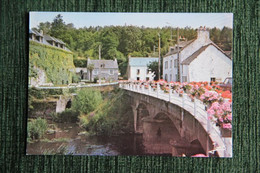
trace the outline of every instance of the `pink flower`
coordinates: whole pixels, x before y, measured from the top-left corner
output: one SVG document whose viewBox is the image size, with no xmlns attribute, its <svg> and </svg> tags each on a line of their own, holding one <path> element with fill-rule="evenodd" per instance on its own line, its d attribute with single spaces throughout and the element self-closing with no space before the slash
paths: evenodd
<svg viewBox="0 0 260 173">
<path fill-rule="evenodd" d="M 214 118 L 212 116 L 208 116 L 208 119 L 211 120 Z"/>
<path fill-rule="evenodd" d="M 224 114 L 224 111 L 222 109 L 218 109 L 220 110 L 217 110 L 217 115 L 220 116 Z"/>
<path fill-rule="evenodd" d="M 205 97 L 210 97 L 210 92 L 206 91 L 204 94 Z"/>
<path fill-rule="evenodd" d="M 221 122 L 223 122 L 223 119 L 224 118 L 220 117 L 217 119 Z"/>
<path fill-rule="evenodd" d="M 231 129 L 232 127 L 231 123 L 225 123 L 225 125 L 224 123 L 222 127 L 226 129 Z"/>
<path fill-rule="evenodd" d="M 232 113 L 231 113 L 227 115 L 228 120 L 232 121 Z"/>
<path fill-rule="evenodd" d="M 218 102 L 214 102 L 211 107 L 212 109 L 217 110 L 220 108 L 220 104 Z"/>
<path fill-rule="evenodd" d="M 230 102 L 225 102 L 224 104 L 223 102 L 222 108 L 224 111 L 231 112 L 231 106 Z"/>
<path fill-rule="evenodd" d="M 208 109 L 210 110 L 207 110 L 207 113 L 211 115 L 214 115 L 215 113 L 216 112 L 212 109 Z"/>
</svg>

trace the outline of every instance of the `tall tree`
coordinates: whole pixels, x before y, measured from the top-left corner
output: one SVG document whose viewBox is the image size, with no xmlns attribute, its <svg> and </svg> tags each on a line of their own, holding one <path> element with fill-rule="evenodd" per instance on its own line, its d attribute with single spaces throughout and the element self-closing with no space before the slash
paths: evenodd
<svg viewBox="0 0 260 173">
<path fill-rule="evenodd" d="M 66 33 L 64 32 L 66 28 L 66 27 L 65 23 L 62 18 L 64 17 L 60 14 L 58 14 L 54 19 L 52 23 L 51 24 L 51 29 L 50 34 L 55 37 L 58 37 Z"/>
<path fill-rule="evenodd" d="M 38 31 L 42 30 L 44 34 L 50 34 L 51 27 L 51 23 L 49 22 L 44 22 L 46 23 L 40 22 L 42 23 L 39 23 L 38 27 Z"/>
</svg>

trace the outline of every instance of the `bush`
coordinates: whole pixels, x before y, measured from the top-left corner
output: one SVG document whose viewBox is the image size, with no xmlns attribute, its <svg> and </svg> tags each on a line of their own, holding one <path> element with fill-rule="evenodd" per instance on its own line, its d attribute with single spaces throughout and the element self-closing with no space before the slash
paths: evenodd
<svg viewBox="0 0 260 173">
<path fill-rule="evenodd" d="M 53 121 L 62 123 L 66 122 L 75 123 L 78 119 L 79 113 L 80 112 L 75 110 L 69 109 L 64 109 L 66 110 L 60 113 L 51 113 L 50 115 Z"/>
<path fill-rule="evenodd" d="M 77 74 L 73 73 L 72 78 L 72 83 L 77 83 L 81 81 L 81 79 Z"/>
<path fill-rule="evenodd" d="M 84 114 L 86 114 L 95 110 L 102 102 L 102 96 L 100 91 L 95 90 L 91 88 L 86 88 L 79 90 L 72 103 L 72 109 L 76 111 L 78 111 Z"/>
<path fill-rule="evenodd" d="M 96 83 L 97 83 L 98 79 L 98 77 L 95 77 L 93 82 Z"/>
<path fill-rule="evenodd" d="M 33 140 L 42 138 L 42 137 L 47 130 L 48 126 L 48 124 L 46 120 L 41 118 L 36 118 L 38 119 L 34 119 L 30 122 L 28 122 L 28 124 L 27 131 L 29 140 Z"/>
<path fill-rule="evenodd" d="M 79 119 L 80 119 L 80 125 L 87 130 L 92 134 L 101 135 L 113 135 L 124 134 L 133 132 L 133 113 L 129 102 L 129 98 L 125 95 L 123 91 L 118 91 L 114 93 L 113 92 L 111 98 L 106 100 L 98 109 L 91 113 L 87 115 L 81 115 Z"/>
<path fill-rule="evenodd" d="M 87 66 L 87 59 L 75 59 L 73 60 L 75 67 L 79 67 L 86 68 Z"/>
</svg>

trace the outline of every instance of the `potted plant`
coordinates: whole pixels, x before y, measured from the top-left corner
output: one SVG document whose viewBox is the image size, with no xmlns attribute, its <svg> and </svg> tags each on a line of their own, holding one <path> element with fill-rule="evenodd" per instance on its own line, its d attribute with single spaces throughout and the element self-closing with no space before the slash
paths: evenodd
<svg viewBox="0 0 260 173">
<path fill-rule="evenodd" d="M 222 137 L 231 137 L 232 133 L 231 131 L 232 129 L 232 119 L 231 104 L 230 102 L 226 102 L 221 104 L 218 102 L 214 102 L 211 107 L 207 110 L 207 112 L 209 115 L 209 119 L 210 119 L 216 123 L 216 126 L 219 126 L 221 131 Z"/>
</svg>

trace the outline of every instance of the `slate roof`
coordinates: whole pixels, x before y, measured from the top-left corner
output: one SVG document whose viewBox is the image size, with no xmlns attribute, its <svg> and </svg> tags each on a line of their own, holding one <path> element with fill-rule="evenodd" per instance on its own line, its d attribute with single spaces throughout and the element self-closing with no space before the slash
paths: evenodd
<svg viewBox="0 0 260 173">
<path fill-rule="evenodd" d="M 214 43 L 210 43 L 210 44 L 203 46 L 199 49 L 196 51 L 190 56 L 184 60 L 183 60 L 181 64 L 184 65 L 188 65 L 195 59 L 204 51 L 211 45 L 215 47 L 230 59 L 230 57 L 221 49 L 215 44 Z"/>
<path fill-rule="evenodd" d="M 192 39 L 194 40 L 184 41 L 179 43 L 179 48 L 180 46 L 179 52 L 180 52 L 190 44 L 197 39 Z M 169 51 L 164 57 L 175 54 L 179 51 L 177 51 L 177 46 L 176 49 L 173 51 Z"/>
<path fill-rule="evenodd" d="M 88 64 L 94 64 L 94 68 L 97 69 L 99 68 L 99 64 L 104 65 L 102 68 L 105 69 L 112 69 L 110 68 L 114 69 L 118 69 L 118 65 L 116 60 L 99 60 L 101 61 L 97 60 L 93 60 L 89 59 L 88 62 Z"/>
<path fill-rule="evenodd" d="M 129 66 L 134 67 L 148 67 L 146 66 L 152 62 L 157 61 L 158 61 L 159 58 L 157 57 L 130 57 L 129 60 Z"/>
<path fill-rule="evenodd" d="M 43 37 L 43 35 L 39 32 L 35 30 L 31 29 L 29 29 L 29 33 L 32 34 L 36 34 L 34 35 L 39 36 Z"/>
<path fill-rule="evenodd" d="M 33 41 L 43 44 L 50 46 L 52 46 L 58 48 L 60 48 L 55 46 L 54 46 L 49 43 L 48 41 L 52 41 L 57 42 L 63 45 L 66 45 L 63 41 L 54 37 L 52 37 L 48 35 L 43 35 L 37 31 L 32 29 L 29 29 L 29 34 L 36 34 L 34 35 L 43 37 L 42 42 L 40 42 L 37 40 L 33 40 Z M 63 49 L 67 51 L 71 52 L 68 48 L 64 46 L 64 48 Z M 30 38 L 29 40 L 31 40 Z M 61 47 L 60 49 L 62 49 Z"/>
<path fill-rule="evenodd" d="M 64 45 L 66 44 L 62 41 L 54 37 L 52 37 L 48 35 L 44 35 L 44 38 L 48 41 L 53 41 Z"/>
</svg>

